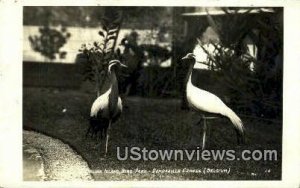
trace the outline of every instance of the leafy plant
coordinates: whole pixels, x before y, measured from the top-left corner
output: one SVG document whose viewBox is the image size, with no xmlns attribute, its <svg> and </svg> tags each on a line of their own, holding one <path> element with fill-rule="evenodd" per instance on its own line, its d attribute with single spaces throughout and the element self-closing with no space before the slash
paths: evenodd
<svg viewBox="0 0 300 188">
<path fill-rule="evenodd" d="M 220 43 L 214 44 L 215 52 L 211 55 L 202 45 L 202 49 L 208 54 L 209 58 L 208 64 L 211 70 L 215 72 L 214 77 L 224 86 L 226 86 L 228 94 L 231 96 L 233 104 L 241 110 L 247 111 L 259 116 L 280 117 L 281 102 L 282 92 L 281 88 L 282 80 L 282 65 L 277 63 L 277 67 L 274 65 L 282 52 L 282 26 L 276 23 L 276 14 L 269 15 L 257 10 L 260 14 L 249 14 L 254 9 L 250 8 L 241 13 L 237 11 L 241 10 L 235 7 L 234 11 L 224 8 L 225 15 L 222 20 L 215 18 L 208 13 L 208 19 L 210 24 L 218 34 L 220 38 Z M 258 49 L 257 59 L 252 57 L 248 52 L 243 40 L 246 35 L 251 37 Z M 255 66 L 251 71 L 250 67 L 251 64 Z M 273 71 L 278 73 L 271 74 Z"/>
<path fill-rule="evenodd" d="M 40 35 L 39 36 L 35 35 L 36 36 L 29 36 L 29 40 L 32 48 L 33 48 L 33 50 L 40 53 L 47 58 L 51 60 L 57 59 L 56 58 L 56 54 L 58 54 L 60 59 L 64 59 L 67 53 L 66 51 L 61 51 L 60 48 L 64 46 L 64 45 L 71 36 L 71 35 L 63 26 L 60 31 L 56 29 L 50 27 L 46 25 L 46 26 L 39 28 Z"/>
<path fill-rule="evenodd" d="M 234 49 L 230 49 L 223 46 L 219 44 L 212 44 L 215 49 L 214 53 L 210 54 L 203 46 L 201 46 L 204 51 L 209 55 L 207 64 L 211 70 L 216 73 L 211 75 L 214 77 L 214 80 L 218 80 L 219 84 L 227 88 L 227 94 L 231 96 L 231 100 L 233 104 L 243 109 L 247 108 L 249 101 L 252 97 L 253 91 L 250 90 L 255 84 L 259 83 L 259 80 L 255 78 L 255 76 L 251 70 L 250 66 L 255 60 L 251 55 L 246 52 L 241 56 Z"/>
</svg>

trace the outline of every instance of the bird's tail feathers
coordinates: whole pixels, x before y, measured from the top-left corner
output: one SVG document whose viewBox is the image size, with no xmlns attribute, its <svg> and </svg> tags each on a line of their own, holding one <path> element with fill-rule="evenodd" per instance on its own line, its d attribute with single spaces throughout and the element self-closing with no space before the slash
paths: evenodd
<svg viewBox="0 0 300 188">
<path fill-rule="evenodd" d="M 102 139 L 106 137 L 107 131 L 109 124 L 109 120 L 104 119 L 100 119 L 100 120 L 94 117 L 90 117 L 90 125 L 87 131 L 86 135 L 90 135 L 93 138 L 98 138 Z"/>
<path fill-rule="evenodd" d="M 246 141 L 245 140 L 245 130 L 243 124 L 243 123 L 240 118 L 236 115 L 236 113 L 229 108 L 227 108 L 226 113 L 224 115 L 228 117 L 233 124 L 235 128 L 239 133 L 239 134 L 242 138 L 242 142 Z"/>
</svg>

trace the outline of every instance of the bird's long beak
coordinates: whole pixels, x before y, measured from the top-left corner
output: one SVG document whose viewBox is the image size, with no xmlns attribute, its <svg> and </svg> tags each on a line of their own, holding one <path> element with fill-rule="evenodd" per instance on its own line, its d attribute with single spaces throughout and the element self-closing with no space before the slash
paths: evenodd
<svg viewBox="0 0 300 188">
<path fill-rule="evenodd" d="M 189 58 L 186 56 L 185 56 L 181 58 L 181 60 L 185 60 Z"/>
<path fill-rule="evenodd" d="M 128 68 L 128 66 L 122 63 L 120 63 L 120 66 L 123 67 Z"/>
<path fill-rule="evenodd" d="M 182 59 L 181 57 L 181 60 L 185 60 L 195 58 L 195 55 L 191 53 L 186 54 Z"/>
</svg>

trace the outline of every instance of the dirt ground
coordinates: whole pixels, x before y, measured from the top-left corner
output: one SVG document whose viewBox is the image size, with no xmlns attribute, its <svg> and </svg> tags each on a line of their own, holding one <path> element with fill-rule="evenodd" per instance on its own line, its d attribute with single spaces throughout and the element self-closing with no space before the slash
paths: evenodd
<svg viewBox="0 0 300 188">
<path fill-rule="evenodd" d="M 90 108 L 95 96 L 78 90 L 64 90 L 40 88 L 23 88 L 23 125 L 25 130 L 34 130 L 59 139 L 68 144 L 80 154 L 87 162 L 93 173 L 95 180 L 277 180 L 281 179 L 281 149 L 282 125 L 280 121 L 267 121 L 261 118 L 247 117 L 241 116 L 247 130 L 247 144 L 237 147 L 235 133 L 231 124 L 228 120 L 224 119 L 213 120 L 209 122 L 210 130 L 207 149 L 235 150 L 237 154 L 246 149 L 251 150 L 264 149 L 277 150 L 278 156 L 276 161 L 248 161 L 238 160 L 231 161 L 225 160 L 209 161 L 199 160 L 144 161 L 135 161 L 129 160 L 121 161 L 117 160 L 116 146 L 123 148 L 136 146 L 151 149 L 184 149 L 191 150 L 201 145 L 202 135 L 202 127 L 195 124 L 200 117 L 193 112 L 180 110 L 180 99 L 154 99 L 134 97 L 130 97 L 124 100 L 125 107 L 120 119 L 111 128 L 109 151 L 107 158 L 103 158 L 103 144 L 99 145 L 100 141 L 84 137 L 87 129 Z M 202 172 L 188 172 L 182 173 L 183 169 L 194 170 L 199 170 Z M 203 169 L 214 169 L 205 174 Z M 155 169 L 162 170 L 169 170 L 169 172 L 155 171 Z M 182 171 L 176 174 L 177 169 Z M 144 170 L 143 172 L 137 170 Z"/>
</svg>

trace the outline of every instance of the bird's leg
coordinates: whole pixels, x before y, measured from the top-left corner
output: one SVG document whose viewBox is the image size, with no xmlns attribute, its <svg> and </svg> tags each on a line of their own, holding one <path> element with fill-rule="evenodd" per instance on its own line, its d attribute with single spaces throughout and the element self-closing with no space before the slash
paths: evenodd
<svg viewBox="0 0 300 188">
<path fill-rule="evenodd" d="M 89 135 L 91 139 L 92 137 L 93 139 L 94 135 L 95 127 L 92 125 L 90 125 L 86 132 L 85 138 L 86 136 L 86 139 Z"/>
<path fill-rule="evenodd" d="M 200 118 L 196 123 L 196 125 L 200 125 L 203 118 L 202 117 L 201 115 Z"/>
<path fill-rule="evenodd" d="M 86 140 L 91 131 L 91 126 L 89 126 L 88 131 L 87 129 L 85 136 L 85 138 Z"/>
<path fill-rule="evenodd" d="M 109 134 L 111 132 L 109 132 L 111 124 L 111 120 L 109 120 L 109 124 L 107 130 L 106 139 L 105 152 L 105 157 L 106 155 L 108 150 L 108 146 Z"/>
<path fill-rule="evenodd" d="M 96 136 L 97 141 L 101 141 L 102 137 L 102 131 L 100 130 L 97 134 L 97 138 Z"/>
<path fill-rule="evenodd" d="M 207 128 L 206 119 L 204 115 L 202 117 L 204 126 L 203 129 L 202 145 L 202 150 L 204 150 L 206 141 L 206 134 Z"/>
<path fill-rule="evenodd" d="M 95 149 L 99 147 L 100 147 L 101 143 L 101 137 L 98 136 L 101 135 L 101 130 L 98 129 L 100 128 L 95 128 L 93 132 L 92 133 L 94 138 L 95 136 L 96 141 L 98 142 L 99 141 L 98 145 L 97 143 L 96 146 L 93 148 Z"/>
<path fill-rule="evenodd" d="M 210 139 L 211 135 L 211 127 L 209 123 L 207 122 L 206 121 L 207 127 L 207 137 L 209 137 Z M 209 140 L 207 145 L 210 143 Z"/>
</svg>

